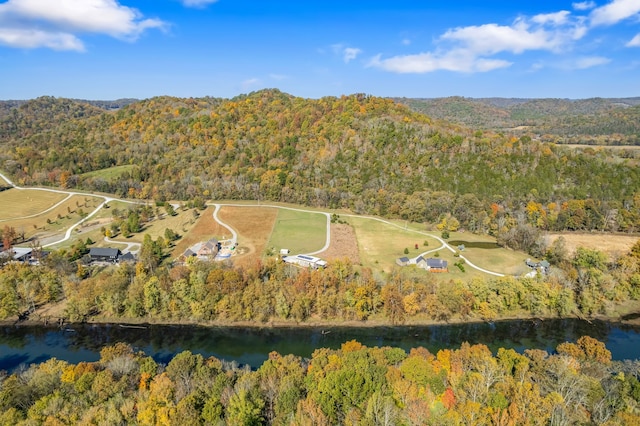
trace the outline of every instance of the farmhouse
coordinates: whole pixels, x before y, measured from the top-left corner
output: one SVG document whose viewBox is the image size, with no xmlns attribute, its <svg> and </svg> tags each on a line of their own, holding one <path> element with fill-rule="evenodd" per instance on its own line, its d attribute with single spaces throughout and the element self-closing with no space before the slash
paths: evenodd
<svg viewBox="0 0 640 426">
<path fill-rule="evenodd" d="M 421 267 L 428 271 L 433 272 L 448 272 L 448 265 L 447 261 L 442 259 L 436 258 L 428 258 L 421 263 Z"/>
<path fill-rule="evenodd" d="M 121 253 L 119 249 L 111 248 L 102 248 L 94 247 L 90 249 L 89 255 L 92 262 L 96 261 L 105 262 L 110 262 L 114 263 L 118 262 Z"/>
<path fill-rule="evenodd" d="M 300 254 L 292 256 L 283 256 L 282 259 L 285 263 L 287 263 L 302 267 L 314 269 L 323 268 L 327 266 L 327 262 L 319 258 L 312 256 Z"/>
<path fill-rule="evenodd" d="M 208 241 L 198 243 L 186 250 L 183 254 L 184 259 L 188 259 L 190 257 L 196 257 L 201 260 L 211 260 L 215 258 L 218 254 L 221 247 L 221 243 L 217 239 L 213 238 Z"/>
</svg>

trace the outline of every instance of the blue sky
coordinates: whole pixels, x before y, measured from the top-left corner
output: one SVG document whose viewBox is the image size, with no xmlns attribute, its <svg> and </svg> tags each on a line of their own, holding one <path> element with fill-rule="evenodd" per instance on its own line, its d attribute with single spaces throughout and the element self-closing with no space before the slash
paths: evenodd
<svg viewBox="0 0 640 426">
<path fill-rule="evenodd" d="M 640 96 L 640 0 L 554 1 L 519 1 L 299 0 L 295 1 L 203 0 L 0 0 L 0 99 L 29 99 L 44 95 L 88 99 L 146 98 L 161 95 L 188 97 L 210 96 L 227 98 L 265 88 L 276 88 L 296 96 L 311 98 L 357 93 L 385 96 L 424 97 L 488 97 L 571 98 Z"/>
</svg>

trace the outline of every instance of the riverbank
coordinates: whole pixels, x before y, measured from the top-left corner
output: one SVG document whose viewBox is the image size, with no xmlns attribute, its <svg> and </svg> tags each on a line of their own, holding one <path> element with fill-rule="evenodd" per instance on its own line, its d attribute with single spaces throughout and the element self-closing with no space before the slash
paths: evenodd
<svg viewBox="0 0 640 426">
<path fill-rule="evenodd" d="M 21 319 L 16 316 L 0 321 L 0 326 L 34 326 L 57 327 L 70 326 L 74 324 L 109 324 L 127 326 L 186 326 L 265 329 L 272 328 L 368 328 L 401 326 L 408 327 L 419 327 L 449 325 L 458 325 L 512 321 L 540 321 L 564 319 L 572 319 L 588 321 L 596 320 L 616 324 L 634 326 L 640 326 L 640 301 L 629 301 L 616 307 L 615 313 L 608 315 L 596 315 L 587 317 L 580 315 L 572 315 L 564 317 L 554 316 L 543 316 L 522 314 L 497 317 L 490 320 L 477 317 L 454 317 L 447 320 L 436 320 L 426 317 L 416 317 L 408 319 L 401 323 L 392 323 L 385 318 L 373 318 L 361 321 L 357 320 L 329 320 L 311 319 L 303 321 L 276 319 L 266 322 L 220 320 L 211 321 L 171 320 L 149 317 L 140 318 L 93 316 L 82 322 L 72 322 L 64 319 L 61 304 L 39 309 L 32 313 L 28 317 Z"/>
</svg>

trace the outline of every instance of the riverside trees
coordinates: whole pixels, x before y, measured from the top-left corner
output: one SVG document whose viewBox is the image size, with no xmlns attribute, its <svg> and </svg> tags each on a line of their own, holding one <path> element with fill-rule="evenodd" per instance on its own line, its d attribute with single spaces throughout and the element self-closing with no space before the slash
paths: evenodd
<svg viewBox="0 0 640 426">
<path fill-rule="evenodd" d="M 53 359 L 3 377 L 0 383 L 0 424 L 80 424 L 98 422 L 113 424 L 221 424 L 270 425 L 303 424 L 416 425 L 470 424 L 479 425 L 513 424 L 524 425 L 573 424 L 626 425 L 640 423 L 640 366 L 637 361 L 611 361 L 610 354 L 601 342 L 584 336 L 576 342 L 563 343 L 551 354 L 541 350 L 525 350 L 523 354 L 502 348 L 493 355 L 486 346 L 463 344 L 460 348 L 444 349 L 434 354 L 423 348 L 414 348 L 408 353 L 395 347 L 368 348 L 355 341 L 345 342 L 340 349 L 317 349 L 309 359 L 273 353 L 255 372 L 223 361 L 183 352 L 177 355 L 163 368 L 152 359 L 122 343 L 103 348 L 99 361 L 73 364 Z"/>
</svg>

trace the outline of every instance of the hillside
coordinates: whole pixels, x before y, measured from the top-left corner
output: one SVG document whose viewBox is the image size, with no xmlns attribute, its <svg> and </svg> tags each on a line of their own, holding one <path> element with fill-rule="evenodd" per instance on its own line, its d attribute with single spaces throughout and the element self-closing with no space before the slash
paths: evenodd
<svg viewBox="0 0 640 426">
<path fill-rule="evenodd" d="M 476 231 L 494 233 L 524 221 L 545 229 L 636 231 L 640 225 L 640 175 L 636 164 L 609 151 L 579 152 L 524 137 L 467 128 L 415 112 L 391 100 L 358 94 L 339 98 L 302 99 L 274 90 L 263 90 L 231 99 L 159 97 L 136 102 L 114 111 L 106 111 L 76 101 L 46 98 L 26 102 L 0 119 L 0 167 L 24 185 L 59 185 L 113 193 L 122 196 L 160 201 L 172 199 L 261 199 L 332 208 L 345 208 L 357 212 L 436 223 L 451 214 L 463 227 Z M 483 111 L 478 105 L 460 98 L 461 116 L 467 109 Z M 119 173 L 95 173 L 130 164 L 138 167 L 119 167 Z M 485 105 L 486 110 L 499 111 L 498 107 Z"/>
<path fill-rule="evenodd" d="M 463 125 L 475 128 L 505 132 L 518 135 L 528 134 L 549 139 L 557 143 L 582 143 L 602 145 L 640 145 L 640 98 L 595 98 L 578 100 L 556 99 L 477 98 L 450 97 L 446 98 L 422 99 L 398 98 L 394 99 L 415 110 L 435 118 L 450 120 Z"/>
</svg>

